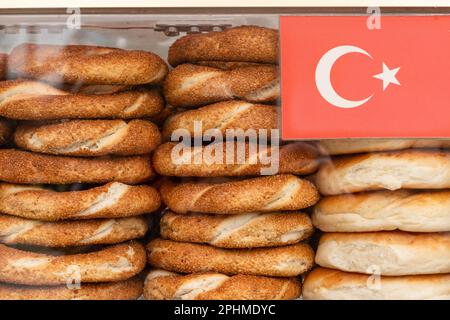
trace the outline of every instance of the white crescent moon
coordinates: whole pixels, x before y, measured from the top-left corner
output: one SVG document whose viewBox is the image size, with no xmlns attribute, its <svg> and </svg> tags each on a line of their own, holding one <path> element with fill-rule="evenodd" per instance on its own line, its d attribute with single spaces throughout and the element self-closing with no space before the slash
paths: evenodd
<svg viewBox="0 0 450 320">
<path fill-rule="evenodd" d="M 359 47 L 348 45 L 336 47 L 330 50 L 323 55 L 318 64 L 316 69 L 315 76 L 316 85 L 320 93 L 325 100 L 336 107 L 343 108 L 354 108 L 360 106 L 370 100 L 373 95 L 370 96 L 365 99 L 356 101 L 346 99 L 340 96 L 334 89 L 331 83 L 330 76 L 333 65 L 342 56 L 349 53 L 360 53 L 372 58 L 369 53 Z"/>
</svg>

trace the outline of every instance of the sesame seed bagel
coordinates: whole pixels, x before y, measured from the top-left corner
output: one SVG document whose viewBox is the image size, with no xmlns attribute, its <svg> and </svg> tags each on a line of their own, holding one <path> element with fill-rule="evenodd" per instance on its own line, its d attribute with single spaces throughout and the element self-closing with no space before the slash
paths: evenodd
<svg viewBox="0 0 450 320">
<path fill-rule="evenodd" d="M 299 210 L 314 205 L 319 199 L 319 194 L 312 183 L 292 175 L 275 175 L 242 180 L 214 181 L 208 180 L 177 183 L 169 180 L 164 181 L 160 189 L 163 201 L 172 211 L 182 214 L 192 212 L 222 214 L 239 214 L 253 212 L 269 212 L 289 210 Z"/>
<path fill-rule="evenodd" d="M 173 66 L 188 62 L 207 61 L 228 61 L 245 62 L 272 63 L 274 64 L 278 62 L 278 31 L 272 29 L 254 26 L 242 26 L 231 28 L 221 32 L 215 32 L 195 34 L 191 34 L 178 39 L 169 49 L 168 61 Z"/>
<path fill-rule="evenodd" d="M 411 148 L 445 148 L 450 147 L 450 139 L 373 139 L 331 139 L 329 140 L 322 140 L 319 144 L 323 153 L 331 155 L 347 154 L 369 152 L 399 150 Z"/>
<path fill-rule="evenodd" d="M 180 129 L 188 131 L 192 138 L 203 136 L 207 131 L 212 132 L 219 132 L 225 135 L 227 130 L 240 130 L 258 133 L 257 131 L 263 129 L 267 130 L 268 137 L 271 137 L 271 130 L 277 128 L 277 112 L 278 108 L 274 106 L 260 105 L 237 100 L 231 101 L 221 102 L 196 109 L 183 112 L 176 114 L 168 119 L 165 123 L 163 129 L 163 139 L 170 140 L 171 136 L 175 131 Z M 196 122 L 201 122 L 201 130 L 196 129 Z"/>
<path fill-rule="evenodd" d="M 450 188 L 450 153 L 441 151 L 419 150 L 410 150 L 374 153 L 337 157 L 326 163 L 319 170 L 316 177 L 316 184 L 323 195 L 332 195 L 371 190 L 386 189 L 390 190 L 405 189 L 439 189 Z"/>
<path fill-rule="evenodd" d="M 9 121 L 4 119 L 0 119 L 0 145 L 4 144 L 9 141 L 9 139 L 11 136 L 13 131 L 13 127 Z"/>
<path fill-rule="evenodd" d="M 244 248 L 265 247 L 282 246 L 297 243 L 310 237 L 313 233 L 314 228 L 308 215 L 297 212 L 291 213 L 287 212 L 271 213 L 264 214 L 254 213 L 228 216 L 220 215 L 193 214 L 189 215 L 180 215 L 169 211 L 164 214 L 160 222 L 160 230 L 162 238 L 183 242 L 200 243 L 206 243 L 216 247 L 231 248 Z"/>
<path fill-rule="evenodd" d="M 259 276 L 243 275 L 228 276 L 220 273 L 202 273 L 182 275 L 162 270 L 153 270 L 147 276 L 144 287 L 144 298 L 148 300 L 289 300 L 298 298 L 301 294 L 301 284 L 299 280 L 295 278 L 280 278 Z"/>
<path fill-rule="evenodd" d="M 3 53 L 0 53 L 0 80 L 2 80 L 6 78 L 7 72 L 7 63 L 8 55 Z"/>
<path fill-rule="evenodd" d="M 20 250 L 0 244 L 0 281 L 10 283 L 30 285 L 51 285 L 66 284 L 70 279 L 79 280 L 82 282 L 105 282 L 126 280 L 140 273 L 145 268 L 146 253 L 143 245 L 136 242 L 129 242 L 104 248 L 94 252 L 55 256 L 46 254 Z"/>
<path fill-rule="evenodd" d="M 12 149 L 2 149 L 0 152 L 0 180 L 12 183 L 35 184 L 60 184 L 83 183 L 102 183 L 114 181 L 132 184 L 142 183 L 148 180 L 152 177 L 153 172 L 148 156 L 89 158 L 65 157 L 59 156 L 38 154 L 29 152 Z"/>
<path fill-rule="evenodd" d="M 392 276 L 422 274 L 429 274 L 450 273 L 450 233 L 410 233 L 397 231 L 389 232 L 357 233 L 325 233 L 320 240 L 315 259 L 320 266 L 344 271 L 371 274 L 376 272 L 382 275 Z"/>
<path fill-rule="evenodd" d="M 142 217 L 135 217 L 115 219 L 100 219 L 79 221 L 61 222 L 44 222 L 36 220 L 32 220 L 6 215 L 0 215 L 0 242 L 8 244 L 14 244 L 31 245 L 49 247 L 56 247 L 79 246 L 102 244 L 113 244 L 143 237 L 147 233 L 148 227 L 146 219 Z"/>
<path fill-rule="evenodd" d="M 0 183 L 0 212 L 10 215 L 31 219 L 47 221 L 55 221 L 71 219 L 116 218 L 140 215 L 152 212 L 158 209 L 160 205 L 160 196 L 157 190 L 150 186 L 131 186 L 117 182 L 113 182 L 101 186 L 79 191 L 58 192 L 53 190 L 38 186 L 27 186 L 4 183 Z"/>
<path fill-rule="evenodd" d="M 69 288 L 65 285 L 57 286 L 29 286 L 6 284 L 0 284 L 0 299 L 3 300 L 136 300 L 143 294 L 143 281 L 138 276 L 127 280 L 105 283 L 101 283 L 81 284 L 79 288 Z"/>
<path fill-rule="evenodd" d="M 150 52 L 93 46 L 77 45 L 41 45 L 25 43 L 14 48 L 10 54 L 8 63 L 11 72 L 20 77 L 36 79 L 56 83 L 110 84 L 125 84 L 129 85 L 146 84 L 159 84 L 164 78 L 168 71 L 166 63 L 158 56 Z"/>
<path fill-rule="evenodd" d="M 198 65 L 211 67 L 220 69 L 225 70 L 230 70 L 238 68 L 254 66 L 269 65 L 273 65 L 271 64 L 267 64 L 250 62 L 228 61 L 216 61 L 213 60 L 209 61 L 196 61 L 191 63 Z"/>
<path fill-rule="evenodd" d="M 41 82 L 24 80 L 11 80 L 0 82 L 0 115 L 8 118 L 20 120 L 44 120 L 67 119 L 79 119 L 88 118 L 92 119 L 105 118 L 117 118 L 128 119 L 144 117 L 149 117 L 158 114 L 163 108 L 164 102 L 158 91 L 154 89 L 149 90 L 131 91 L 126 91 L 108 94 L 71 94 Z"/>
<path fill-rule="evenodd" d="M 303 288 L 303 298 L 306 300 L 450 300 L 450 274 L 434 275 L 421 275 L 390 277 L 386 276 L 377 277 L 372 275 L 367 275 L 354 273 L 350 273 L 324 268 L 317 268 L 308 274 L 305 280 Z"/>
<path fill-rule="evenodd" d="M 321 230 L 327 232 L 356 232 L 379 231 L 400 230 L 414 232 L 441 232 L 450 231 L 450 191 L 446 190 L 432 191 L 424 191 L 398 190 L 396 191 L 383 191 L 349 194 L 325 197 L 315 206 L 312 218 L 314 225 Z"/>
<path fill-rule="evenodd" d="M 290 173 L 300 175 L 310 174 L 317 170 L 319 164 L 316 149 L 310 145 L 301 142 L 272 147 L 238 141 L 231 142 L 231 149 L 228 143 L 216 142 L 200 147 L 190 146 L 175 142 L 167 142 L 157 148 L 153 156 L 153 167 L 160 175 L 183 177 L 209 177 L 232 176 L 252 176 Z M 201 162 L 197 161 L 201 154 Z M 231 163 L 228 159 L 232 159 Z"/>
<path fill-rule="evenodd" d="M 14 135 L 14 140 L 17 146 L 31 151 L 49 154 L 61 155 L 82 156 L 125 155 L 137 155 L 149 153 L 155 149 L 161 142 L 161 135 L 157 126 L 149 121 L 143 120 L 132 120 L 128 122 L 121 120 L 75 120 L 53 123 L 24 123 L 18 126 Z"/>
<path fill-rule="evenodd" d="M 147 246 L 149 264 L 155 268 L 182 273 L 213 272 L 223 273 L 229 275 L 239 274 L 286 277 L 297 276 L 307 271 L 313 266 L 314 260 L 314 252 L 309 245 L 302 243 L 295 244 L 288 246 L 268 248 L 240 249 L 224 249 L 202 244 L 196 244 L 172 241 L 170 240 L 154 239 Z"/>
<path fill-rule="evenodd" d="M 167 77 L 164 83 L 164 94 L 168 103 L 174 106 L 181 107 L 190 107 L 201 106 L 217 102 L 235 99 L 239 99 L 256 103 L 268 103 L 276 101 L 279 97 L 280 92 L 279 83 L 279 75 L 278 68 L 274 66 L 252 66 L 233 69 L 228 71 L 210 67 L 188 64 L 183 64 L 172 70 Z"/>
</svg>

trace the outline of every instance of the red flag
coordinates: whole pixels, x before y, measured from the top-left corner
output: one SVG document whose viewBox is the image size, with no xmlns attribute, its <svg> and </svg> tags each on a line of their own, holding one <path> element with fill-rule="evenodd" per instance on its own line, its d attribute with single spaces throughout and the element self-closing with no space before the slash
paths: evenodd
<svg viewBox="0 0 450 320">
<path fill-rule="evenodd" d="M 381 29 L 368 29 L 366 16 L 321 16 L 281 17 L 282 109 L 282 135 L 284 139 L 311 139 L 361 137 L 450 137 L 450 16 L 381 16 Z"/>
</svg>

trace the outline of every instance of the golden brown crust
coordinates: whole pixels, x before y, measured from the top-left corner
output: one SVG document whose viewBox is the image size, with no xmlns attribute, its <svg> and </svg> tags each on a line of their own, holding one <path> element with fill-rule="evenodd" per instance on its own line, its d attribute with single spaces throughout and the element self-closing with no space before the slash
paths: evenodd
<svg viewBox="0 0 450 320">
<path fill-rule="evenodd" d="M 153 166 L 158 173 L 166 176 L 189 177 L 253 176 L 273 174 L 288 174 L 305 175 L 310 174 L 317 170 L 319 164 L 316 149 L 309 145 L 302 142 L 273 147 L 265 147 L 261 145 L 235 141 L 230 146 L 234 149 L 230 149 L 228 144 L 220 142 L 210 144 L 201 148 L 185 146 L 180 150 L 181 143 L 173 142 L 164 143 L 157 148 L 153 156 Z M 201 153 L 201 164 L 196 161 Z M 232 150 L 231 157 L 228 150 Z M 230 157 L 233 163 L 229 163 Z"/>
<path fill-rule="evenodd" d="M 227 61 L 246 62 L 269 63 L 277 64 L 278 60 L 278 30 L 254 26 L 241 26 L 239 27 L 231 28 L 221 32 L 214 32 L 198 34 L 190 34 L 179 39 L 170 47 L 168 59 L 169 63 L 173 66 L 188 62 L 207 61 Z"/>
<path fill-rule="evenodd" d="M 93 282 L 105 282 L 126 280 L 140 273 L 145 268 L 146 253 L 142 244 L 135 242 L 129 242 L 112 246 L 93 252 L 69 255 L 56 256 L 19 250 L 0 244 L 0 281 L 9 283 L 33 285 L 51 285 L 66 284 L 70 279 L 88 283 Z"/>
<path fill-rule="evenodd" d="M 17 146 L 31 151 L 49 154 L 61 155 L 84 156 L 125 155 L 137 155 L 149 153 L 155 149 L 161 142 L 161 135 L 157 126 L 149 121 L 143 120 L 132 120 L 128 122 L 121 120 L 74 120 L 47 124 L 43 123 L 26 123 L 19 125 L 14 134 L 14 140 Z"/>
<path fill-rule="evenodd" d="M 148 180 L 152 177 L 153 171 L 148 156 L 118 157 L 114 158 L 110 157 L 94 158 L 87 159 L 85 158 L 67 157 L 38 154 L 12 149 L 4 149 L 0 151 L 0 180 L 12 183 L 35 184 L 60 184 L 83 183 L 102 183 L 114 181 L 132 184 L 142 183 Z"/>
<path fill-rule="evenodd" d="M 0 118 L 0 145 L 2 145 L 9 141 L 9 139 L 11 136 L 13 131 L 13 127 L 11 123 L 8 120 Z"/>
<path fill-rule="evenodd" d="M 3 53 L 0 53 L 0 80 L 2 80 L 6 78 L 7 72 L 7 63 L 8 55 Z"/>
<path fill-rule="evenodd" d="M 320 141 L 319 145 L 323 153 L 331 155 L 348 154 L 367 152 L 389 151 L 394 150 L 399 150 L 411 148 L 445 148 L 450 146 L 450 139 L 373 139 L 331 139 Z"/>
<path fill-rule="evenodd" d="M 146 84 L 158 84 L 163 80 L 169 68 L 160 57 L 150 52 L 93 46 L 75 45 L 67 45 L 61 46 L 24 43 L 13 49 L 9 57 L 9 66 L 12 72 L 18 76 L 58 83 L 109 84 L 125 84 L 129 85 Z"/>
<path fill-rule="evenodd" d="M 78 119 L 89 118 L 93 119 L 104 118 L 119 118 L 128 119 L 144 117 L 149 117 L 158 114 L 163 108 L 164 102 L 158 91 L 154 89 L 137 91 L 127 91 L 108 94 L 72 94 L 55 88 L 47 84 L 34 81 L 21 80 L 0 81 L 0 115 L 8 118 L 22 120 L 43 120 L 66 119 Z"/>
<path fill-rule="evenodd" d="M 27 286 L 7 284 L 0 284 L 0 299 L 3 300 L 136 300 L 143 294 L 143 280 L 138 277 L 135 277 L 127 280 L 106 283 L 84 284 L 80 284 L 80 288 L 68 288 L 66 285 L 62 286 Z"/>
<path fill-rule="evenodd" d="M 288 212 L 283 212 L 263 214 L 253 213 L 229 216 L 219 215 L 194 214 L 188 215 L 180 215 L 169 211 L 164 214 L 160 222 L 160 230 L 162 238 L 183 242 L 206 243 L 217 247 L 230 248 L 242 248 L 265 247 L 282 246 L 297 243 L 310 237 L 313 233 L 314 228 L 308 215 L 297 212 L 292 213 Z"/>
<path fill-rule="evenodd" d="M 413 150 L 408 150 L 393 152 L 384 152 L 336 157 L 322 166 L 318 172 L 316 178 L 316 184 L 323 195 L 332 195 L 370 190 L 387 189 L 391 190 L 404 189 L 439 189 L 450 188 L 450 153 L 441 151 L 421 150 Z"/>
<path fill-rule="evenodd" d="M 268 103 L 276 101 L 279 97 L 279 75 L 278 68 L 274 66 L 256 66 L 237 68 L 232 70 L 226 71 L 220 69 L 190 64 L 184 64 L 177 67 L 170 72 L 164 83 L 164 94 L 168 102 L 172 105 L 179 107 L 190 107 L 201 106 L 217 102 L 235 99 L 239 99 L 257 103 Z"/>
<path fill-rule="evenodd" d="M 317 191 L 313 184 L 306 180 L 301 179 L 293 175 L 277 175 L 275 176 L 267 176 L 237 181 L 231 180 L 218 182 L 204 181 L 177 183 L 167 180 L 163 184 L 160 189 L 163 200 L 172 211 L 183 214 L 191 212 L 225 214 L 236 214 L 254 212 L 269 212 L 289 210 L 299 210 L 313 205 L 320 199 Z"/>
<path fill-rule="evenodd" d="M 321 237 L 315 260 L 320 266 L 344 271 L 370 274 L 375 273 L 391 276 L 422 274 L 450 273 L 450 233 L 410 233 L 397 231 L 389 232 L 355 233 L 326 233 Z"/>
<path fill-rule="evenodd" d="M 271 130 L 278 128 L 277 118 L 278 108 L 274 106 L 262 105 L 254 104 L 236 100 L 232 101 L 221 102 L 196 109 L 183 112 L 174 115 L 167 120 L 164 125 L 163 132 L 164 140 L 170 140 L 172 133 L 177 129 L 187 130 L 193 138 L 200 135 L 204 135 L 206 131 L 211 130 L 215 132 L 219 132 L 225 135 L 227 130 L 242 130 L 245 132 L 248 130 L 255 131 L 258 135 L 258 130 L 265 129 L 269 138 L 271 135 Z M 201 130 L 195 130 L 195 122 L 201 122 Z"/>
<path fill-rule="evenodd" d="M 79 246 L 102 244 L 113 244 L 143 237 L 147 233 L 148 227 L 146 219 L 142 217 L 135 217 L 115 219 L 100 219 L 79 221 L 63 222 L 44 222 L 36 220 L 32 220 L 6 215 L 0 215 L 0 242 L 8 244 L 14 244 L 31 245 L 49 247 L 56 247 Z"/>
<path fill-rule="evenodd" d="M 182 275 L 161 270 L 154 270 L 147 276 L 144 287 L 144 298 L 148 300 L 289 300 L 298 298 L 301 294 L 301 282 L 296 278 L 280 278 L 259 276 L 243 275 L 228 276 L 220 273 L 201 273 L 186 275 Z"/>
<path fill-rule="evenodd" d="M 177 242 L 169 240 L 155 239 L 150 242 L 147 246 L 149 264 L 154 267 L 170 271 L 185 273 L 208 272 L 217 272 L 230 275 L 239 274 L 286 277 L 297 276 L 307 271 L 313 266 L 314 260 L 314 252 L 308 244 L 301 243 L 288 246 L 269 248 L 241 249 L 225 249 L 213 247 L 208 245 Z"/>
<path fill-rule="evenodd" d="M 303 298 L 306 300 L 413 300 L 434 299 L 450 300 L 450 274 L 434 275 L 420 275 L 391 277 L 387 276 L 378 277 L 373 275 L 366 275 L 323 268 L 316 268 L 306 276 L 303 288 Z"/>
<path fill-rule="evenodd" d="M 224 70 L 230 70 L 238 68 L 254 66 L 261 66 L 273 65 L 271 64 L 267 64 L 250 62 L 230 61 L 196 61 L 191 63 L 193 63 L 193 64 L 210 67 L 216 68 Z"/>
<path fill-rule="evenodd" d="M 3 183 L 0 184 L 0 212 L 25 218 L 48 221 L 57 221 L 69 219 L 117 218 L 140 215 L 152 212 L 158 209 L 161 201 L 158 191 L 154 188 L 150 186 L 131 186 L 116 182 L 97 187 L 80 191 L 58 192 L 35 186 L 26 186 Z"/>
<path fill-rule="evenodd" d="M 321 230 L 327 232 L 357 232 L 399 230 L 414 232 L 443 232 L 450 231 L 450 191 L 446 190 L 438 191 L 424 191 L 420 192 L 408 190 L 399 190 L 395 191 L 387 191 L 369 192 L 325 197 L 315 206 L 312 218 L 314 225 Z"/>
</svg>

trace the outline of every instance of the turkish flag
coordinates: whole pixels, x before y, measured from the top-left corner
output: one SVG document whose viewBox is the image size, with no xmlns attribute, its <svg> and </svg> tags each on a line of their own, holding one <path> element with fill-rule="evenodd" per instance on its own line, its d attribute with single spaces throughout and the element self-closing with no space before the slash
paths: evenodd
<svg viewBox="0 0 450 320">
<path fill-rule="evenodd" d="M 351 138 L 450 137 L 450 16 L 431 16 L 381 16 L 381 29 L 370 29 L 367 24 L 368 16 L 317 16 L 281 17 L 280 26 L 281 44 L 282 92 L 282 139 L 308 139 Z"/>
</svg>

